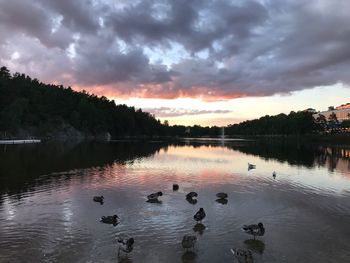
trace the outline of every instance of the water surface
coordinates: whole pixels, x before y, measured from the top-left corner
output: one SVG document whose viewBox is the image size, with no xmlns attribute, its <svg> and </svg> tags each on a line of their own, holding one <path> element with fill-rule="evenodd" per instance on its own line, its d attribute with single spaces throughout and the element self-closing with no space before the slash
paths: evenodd
<svg viewBox="0 0 350 263">
<path fill-rule="evenodd" d="M 0 147 L 0 262 L 57 262 L 234 262 L 229 248 L 243 248 L 252 250 L 255 262 L 350 262 L 350 149 L 346 147 L 285 144 L 266 144 L 250 142 L 187 142 L 169 145 L 161 142 L 135 143 L 129 142 L 67 144 L 13 145 Z M 135 238 L 135 247 L 130 255 L 118 257 L 116 239 L 120 236 L 130 236 Z M 256 241 L 241 231 L 242 225 L 263 222 L 267 233 Z M 182 237 L 187 234 L 196 235 L 198 239 L 194 253 L 185 253 L 181 246 Z M 115 227 L 98 222 L 101 215 L 118 214 L 122 222 Z M 203 221 L 204 229 L 196 225 L 192 217 L 201 206 L 205 209 L 207 216 Z M 156 191 L 163 191 L 162 204 L 146 203 L 146 195 Z M 185 196 L 190 190 L 198 193 L 198 202 L 193 205 L 185 200 Z M 225 192 L 229 195 L 227 204 L 218 203 L 215 196 L 216 192 Z M 103 195 L 106 201 L 103 205 L 92 201 L 93 195 Z M 256 164 L 256 169 L 247 171 L 247 162 Z M 172 183 L 180 184 L 180 191 L 172 191 Z M 271 175 L 274 170 L 277 174 L 276 179 Z"/>
</svg>

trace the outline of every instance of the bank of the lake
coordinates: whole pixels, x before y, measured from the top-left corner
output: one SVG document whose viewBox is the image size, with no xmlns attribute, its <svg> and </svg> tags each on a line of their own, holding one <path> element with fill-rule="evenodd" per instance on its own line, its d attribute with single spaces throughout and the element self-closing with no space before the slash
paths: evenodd
<svg viewBox="0 0 350 263">
<path fill-rule="evenodd" d="M 336 133 L 334 134 L 321 134 L 295 135 L 249 135 L 245 136 L 241 135 L 233 136 L 227 136 L 224 138 L 232 138 L 249 140 L 264 141 L 273 141 L 307 143 L 318 143 L 325 144 L 323 143 L 332 144 L 343 144 L 350 145 L 350 133 Z"/>
</svg>

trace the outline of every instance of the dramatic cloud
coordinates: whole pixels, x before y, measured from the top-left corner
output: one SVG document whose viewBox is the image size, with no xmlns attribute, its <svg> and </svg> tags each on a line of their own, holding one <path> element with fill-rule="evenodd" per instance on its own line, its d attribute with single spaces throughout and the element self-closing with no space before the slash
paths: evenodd
<svg viewBox="0 0 350 263">
<path fill-rule="evenodd" d="M 189 116 L 193 115 L 210 114 L 221 114 L 230 113 L 233 111 L 225 110 L 196 110 L 192 109 L 176 108 L 163 107 L 159 108 L 148 108 L 142 109 L 153 114 L 158 117 L 170 117 L 185 116 L 185 115 Z"/>
<path fill-rule="evenodd" d="M 333 1 L 323 0 L 288 0 L 284 1 L 248 0 L 226 1 L 174 0 L 162 1 L 62 0 L 0 0 L 0 64 L 7 66 L 14 71 L 24 72 L 45 81 L 61 83 L 75 87 L 121 97 L 129 96 L 155 98 L 199 97 L 205 100 L 227 99 L 248 96 L 265 96 L 338 83 L 350 84 L 348 69 L 350 65 L 350 17 L 348 13 L 350 2 L 346 0 Z"/>
</svg>

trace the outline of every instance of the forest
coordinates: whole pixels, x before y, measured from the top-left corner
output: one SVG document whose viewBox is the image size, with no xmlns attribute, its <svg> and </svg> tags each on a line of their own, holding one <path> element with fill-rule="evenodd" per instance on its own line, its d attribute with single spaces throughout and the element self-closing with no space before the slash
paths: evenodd
<svg viewBox="0 0 350 263">
<path fill-rule="evenodd" d="M 0 72 L 0 136 L 5 137 L 22 136 L 26 137 L 31 136 L 42 137 L 59 136 L 63 137 L 68 136 L 95 136 L 102 133 L 109 132 L 112 136 L 161 135 L 165 135 L 165 126 L 151 114 L 135 108 L 124 105 L 116 105 L 114 101 L 85 92 L 76 92 L 69 87 L 65 88 L 62 86 L 45 84 L 24 74 L 15 73 L 12 76 L 6 67 L 1 67 Z"/>
<path fill-rule="evenodd" d="M 250 120 L 237 124 L 229 125 L 226 132 L 227 134 L 244 135 L 300 135 L 309 134 L 316 131 L 318 128 L 311 113 L 306 111 L 301 111 L 297 112 L 292 111 L 288 115 L 284 114 L 280 114 L 273 116 L 266 115 L 258 119 Z"/>
</svg>

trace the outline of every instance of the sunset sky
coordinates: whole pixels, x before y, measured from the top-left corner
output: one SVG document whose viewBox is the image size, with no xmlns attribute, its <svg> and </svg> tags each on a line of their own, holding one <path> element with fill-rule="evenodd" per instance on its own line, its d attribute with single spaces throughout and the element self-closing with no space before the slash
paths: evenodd
<svg viewBox="0 0 350 263">
<path fill-rule="evenodd" d="M 154 113 L 156 117 L 174 124 L 226 125 L 268 114 L 288 113 L 292 110 L 302 110 L 310 107 L 320 110 L 350 102 L 350 14 L 350 1 L 346 0 L 282 0 L 212 0 L 134 1 L 118 0 L 0 0 L 0 66 L 5 65 L 13 72 L 23 72 L 44 82 L 61 84 L 107 97 L 116 101 Z"/>
</svg>

